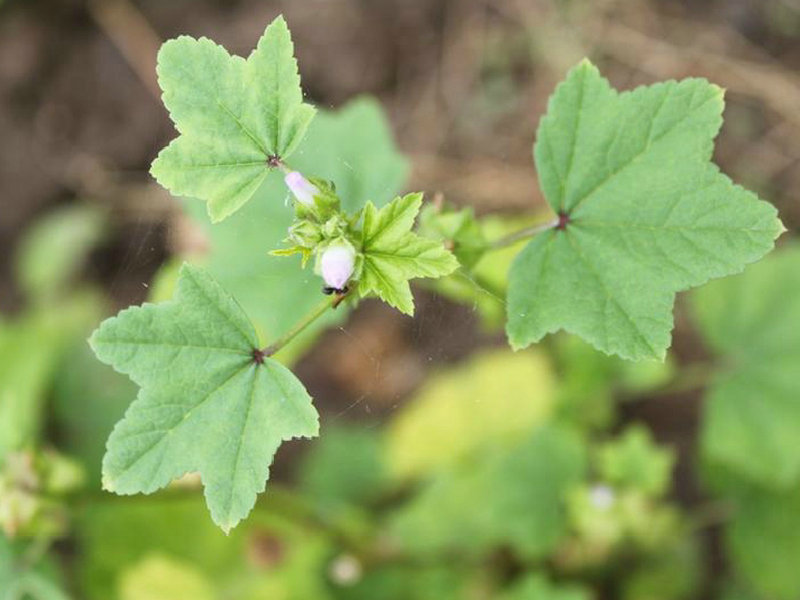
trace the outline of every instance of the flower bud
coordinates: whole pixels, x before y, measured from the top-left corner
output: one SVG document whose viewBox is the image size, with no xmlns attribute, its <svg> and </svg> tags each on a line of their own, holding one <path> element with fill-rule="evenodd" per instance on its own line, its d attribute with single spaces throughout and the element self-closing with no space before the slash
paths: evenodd
<svg viewBox="0 0 800 600">
<path fill-rule="evenodd" d="M 336 290 L 342 290 L 346 285 L 353 273 L 355 262 L 355 251 L 352 245 L 343 241 L 339 241 L 327 247 L 320 256 L 319 265 L 319 271 L 327 286 Z"/>
<path fill-rule="evenodd" d="M 285 183 L 298 201 L 302 204 L 308 206 L 313 206 L 315 196 L 320 194 L 320 190 L 300 173 L 296 171 L 288 173 L 285 177 Z"/>
</svg>

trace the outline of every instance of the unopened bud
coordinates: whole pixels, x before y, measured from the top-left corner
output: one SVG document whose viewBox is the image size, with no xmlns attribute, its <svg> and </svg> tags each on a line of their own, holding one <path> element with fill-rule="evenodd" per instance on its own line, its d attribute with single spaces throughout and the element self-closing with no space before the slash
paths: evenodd
<svg viewBox="0 0 800 600">
<path fill-rule="evenodd" d="M 355 250 L 348 242 L 338 242 L 325 249 L 320 257 L 319 268 L 321 274 L 327 286 L 336 290 L 342 290 L 345 286 L 353 273 L 355 262 Z"/>
<path fill-rule="evenodd" d="M 320 190 L 300 173 L 296 171 L 288 173 L 285 177 L 285 182 L 288 187 L 297 200 L 302 204 L 308 206 L 312 206 L 314 202 L 314 197 L 320 194 Z"/>
</svg>

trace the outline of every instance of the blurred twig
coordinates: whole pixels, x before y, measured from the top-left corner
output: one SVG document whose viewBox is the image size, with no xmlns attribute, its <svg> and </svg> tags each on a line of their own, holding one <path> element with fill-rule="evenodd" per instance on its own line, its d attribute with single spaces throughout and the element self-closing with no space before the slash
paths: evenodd
<svg viewBox="0 0 800 600">
<path fill-rule="evenodd" d="M 128 0 L 90 0 L 88 4 L 89 12 L 94 20 L 115 45 L 151 95 L 159 102 L 161 94 L 155 74 L 156 57 L 162 41 L 142 13 Z"/>
</svg>

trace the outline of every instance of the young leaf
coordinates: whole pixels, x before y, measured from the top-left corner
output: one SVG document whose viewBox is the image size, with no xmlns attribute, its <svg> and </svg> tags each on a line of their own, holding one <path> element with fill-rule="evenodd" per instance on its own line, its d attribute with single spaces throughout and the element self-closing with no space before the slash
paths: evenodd
<svg viewBox="0 0 800 600">
<path fill-rule="evenodd" d="M 741 270 L 767 253 L 783 229 L 774 208 L 731 182 L 710 161 L 714 138 L 722 123 L 723 91 L 701 79 L 667 82 L 619 94 L 587 60 L 572 70 L 551 99 L 547 114 L 540 123 L 535 150 L 536 165 L 547 201 L 559 217 L 559 225 L 534 238 L 515 260 L 509 278 L 507 334 L 513 347 L 522 348 L 561 328 L 581 336 L 602 351 L 630 359 L 663 358 L 670 341 L 674 293 Z"/>
<path fill-rule="evenodd" d="M 213 520 L 227 532 L 251 511 L 258 493 L 264 490 L 272 458 L 282 441 L 296 437 L 318 435 L 318 416 L 304 387 L 287 368 L 260 353 L 255 331 L 238 304 L 207 273 L 195 267 L 183 265 L 174 298 L 167 303 L 129 308 L 101 324 L 89 341 L 99 359 L 126 374 L 141 387 L 140 393 L 110 436 L 102 469 L 105 489 L 121 494 L 150 493 L 188 472 L 199 471 L 205 486 L 205 495 Z"/>
<path fill-rule="evenodd" d="M 720 370 L 707 395 L 701 442 L 706 457 L 760 484 L 784 489 L 800 483 L 800 381 L 798 374 L 800 356 L 800 246 L 794 244 L 748 270 L 744 275 L 714 283 L 694 293 L 692 299 L 697 322 L 713 351 L 721 357 L 726 367 Z"/>
<path fill-rule="evenodd" d="M 436 278 L 450 274 L 458 268 L 458 260 L 444 248 L 442 243 L 421 237 L 411 232 L 414 222 L 422 204 L 422 193 L 416 193 L 397 198 L 380 210 L 370 202 L 365 206 L 362 235 L 363 269 L 359 283 L 359 293 L 363 296 L 373 293 L 405 314 L 413 315 L 414 306 L 408 280 L 419 277 Z"/>
<path fill-rule="evenodd" d="M 214 222 L 223 220 L 249 200 L 264 180 L 276 159 L 285 159 L 297 148 L 314 114 L 314 108 L 304 103 L 290 33 L 283 17 L 278 17 L 269 25 L 254 51 L 247 60 L 229 55 L 225 49 L 206 38 L 195 39 L 185 36 L 166 42 L 159 52 L 157 69 L 164 102 L 180 135 L 161 151 L 150 171 L 158 181 L 175 195 L 196 197 L 208 201 L 208 214 Z"/>
</svg>

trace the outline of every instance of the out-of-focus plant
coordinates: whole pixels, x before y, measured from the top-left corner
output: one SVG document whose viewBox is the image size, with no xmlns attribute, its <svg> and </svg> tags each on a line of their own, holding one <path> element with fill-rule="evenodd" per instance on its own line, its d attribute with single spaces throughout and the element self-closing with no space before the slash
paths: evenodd
<svg viewBox="0 0 800 600">
<path fill-rule="evenodd" d="M 28 301 L 24 311 L 0 325 L 0 600 L 63 598 L 67 587 L 88 600 L 267 599 L 418 599 L 587 600 L 598 596 L 642 600 L 680 600 L 710 590 L 718 597 L 791 600 L 800 594 L 797 568 L 800 504 L 799 403 L 800 253 L 791 245 L 741 274 L 691 293 L 692 320 L 712 359 L 685 365 L 667 355 L 675 293 L 739 271 L 768 253 L 783 228 L 773 208 L 732 183 L 710 161 L 714 137 L 721 126 L 722 90 L 702 79 L 668 82 L 618 94 L 587 60 L 574 68 L 553 95 L 536 137 L 535 161 L 551 214 L 517 217 L 483 216 L 414 194 L 399 196 L 408 168 L 375 101 L 359 98 L 336 112 L 317 111 L 304 102 L 287 26 L 281 17 L 270 25 L 249 59 L 234 57 L 208 39 L 179 38 L 163 45 L 157 66 L 165 102 L 180 134 L 154 161 L 151 173 L 173 193 L 206 201 L 185 200 L 184 215 L 206 235 L 208 248 L 164 265 L 152 294 L 154 302 L 124 310 L 94 331 L 90 347 L 116 374 L 75 344 L 103 311 L 98 294 L 77 284 L 80 264 L 102 238 L 103 216 L 84 208 L 46 218 L 22 243 L 17 276 Z M 412 278 L 453 301 L 475 307 L 487 332 L 504 327 L 513 348 L 486 350 L 435 374 L 382 427 L 335 423 L 301 460 L 293 484 L 273 483 L 263 496 L 273 456 L 284 439 L 317 435 L 318 415 L 305 388 L 288 368 L 323 331 L 366 297 L 377 297 L 405 314 L 413 314 Z M 620 404 L 699 387 L 706 388 L 699 457 L 708 499 L 692 507 L 678 500 L 673 483 L 677 452 L 620 412 Z M 710 581 L 706 528 L 723 528 L 724 579 Z M 66 535 L 71 541 L 66 579 L 48 548 Z M 100 485 L 131 498 L 113 500 L 94 492 Z"/>
</svg>

